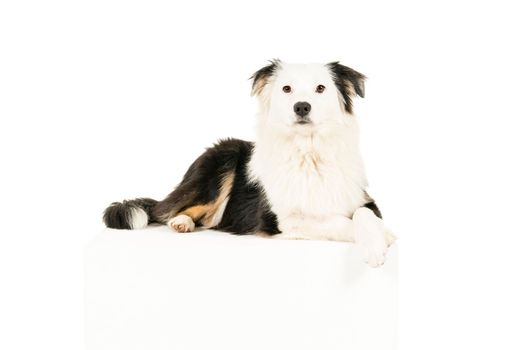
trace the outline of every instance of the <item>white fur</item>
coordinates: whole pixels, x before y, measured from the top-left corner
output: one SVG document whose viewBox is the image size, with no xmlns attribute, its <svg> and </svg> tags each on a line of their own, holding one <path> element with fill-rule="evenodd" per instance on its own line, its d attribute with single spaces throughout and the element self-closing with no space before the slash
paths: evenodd
<svg viewBox="0 0 525 350">
<path fill-rule="evenodd" d="M 193 222 L 192 218 L 186 215 L 178 215 L 173 218 L 170 219 L 167 224 L 169 227 L 181 233 L 190 232 L 194 231 L 195 227 L 195 223 Z"/>
<path fill-rule="evenodd" d="M 392 236 L 385 228 L 382 220 L 377 217 L 370 209 L 363 207 L 356 210 L 353 217 L 356 244 L 360 249 L 364 259 L 371 267 L 375 267 L 383 265 L 389 242 L 392 238 Z"/>
<path fill-rule="evenodd" d="M 327 239 L 353 242 L 359 236 L 360 243 L 368 253 L 367 260 L 373 266 L 382 264 L 386 245 L 384 235 L 382 244 L 378 238 L 379 224 L 361 213 L 355 226 L 349 218 L 367 201 L 365 190 L 367 183 L 365 172 L 358 145 L 358 130 L 356 117 L 347 113 L 327 67 L 323 65 L 293 65 L 283 63 L 277 73 L 268 82 L 258 97 L 260 104 L 256 142 L 252 158 L 249 164 L 249 174 L 252 180 L 261 182 L 273 212 L 277 215 L 280 229 L 283 233 L 275 238 L 302 239 Z M 293 104 L 301 101 L 309 102 L 312 108 L 309 115 L 312 124 L 297 125 Z M 327 87 L 322 94 L 316 93 L 315 89 L 319 83 Z M 282 88 L 285 84 L 291 86 L 292 93 L 283 93 Z M 368 240 L 365 236 L 370 232 L 372 237 Z"/>
<path fill-rule="evenodd" d="M 261 182 L 274 212 L 281 219 L 294 215 L 312 216 L 339 215 L 350 217 L 355 210 L 365 204 L 365 195 L 363 190 L 367 184 L 362 161 L 355 141 L 357 134 L 354 117 L 349 118 L 333 129 L 305 135 L 295 134 L 278 134 L 270 127 L 261 122 L 253 155 L 249 165 L 251 177 Z"/>
<path fill-rule="evenodd" d="M 143 209 L 139 208 L 131 208 L 130 211 L 131 216 L 129 224 L 130 224 L 131 229 L 140 229 L 145 228 L 148 224 L 148 216 L 146 212 Z"/>
<path fill-rule="evenodd" d="M 279 239 L 314 239 L 355 242 L 355 238 L 353 222 L 347 217 L 341 215 L 319 216 L 321 217 L 309 216 L 302 216 L 297 215 L 287 218 L 280 224 L 280 228 L 283 233 L 272 237 Z"/>
<path fill-rule="evenodd" d="M 222 201 L 209 223 L 204 227 L 206 228 L 213 227 L 219 224 L 222 219 L 225 209 L 229 200 L 229 196 Z"/>
</svg>

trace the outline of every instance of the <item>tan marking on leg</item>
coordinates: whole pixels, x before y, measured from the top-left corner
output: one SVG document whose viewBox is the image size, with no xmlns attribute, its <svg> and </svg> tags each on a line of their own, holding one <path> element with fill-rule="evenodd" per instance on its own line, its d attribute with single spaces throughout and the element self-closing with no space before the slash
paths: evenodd
<svg viewBox="0 0 525 350">
<path fill-rule="evenodd" d="M 208 204 L 204 205 L 197 205 L 190 207 L 187 208 L 177 214 L 177 216 L 180 215 L 186 215 L 192 218 L 193 221 L 196 222 L 200 219 L 205 216 L 208 211 L 210 210 L 210 206 Z"/>
<path fill-rule="evenodd" d="M 215 226 L 219 223 L 222 218 L 223 213 L 218 213 L 219 209 L 225 210 L 223 205 L 221 209 L 222 204 L 229 199 L 234 180 L 234 172 L 230 172 L 223 177 L 221 183 L 219 194 L 215 200 L 211 203 L 208 211 L 201 221 L 201 224 L 206 227 L 211 227 Z M 220 214 L 220 217 L 216 217 L 216 214 Z"/>
<path fill-rule="evenodd" d="M 224 202 L 228 200 L 233 185 L 234 177 L 234 173 L 232 172 L 226 175 L 222 178 L 219 193 L 216 199 L 209 203 L 196 205 L 188 207 L 173 216 L 184 215 L 190 216 L 195 223 L 199 223 L 201 226 L 208 227 L 216 226 L 220 221 L 222 214 L 218 210 L 224 210 Z M 219 218 L 216 214 L 221 216 Z"/>
</svg>

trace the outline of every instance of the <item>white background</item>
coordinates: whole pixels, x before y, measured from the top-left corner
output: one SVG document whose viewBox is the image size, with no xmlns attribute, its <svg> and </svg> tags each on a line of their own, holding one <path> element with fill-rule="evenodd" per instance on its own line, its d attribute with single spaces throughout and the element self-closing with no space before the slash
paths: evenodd
<svg viewBox="0 0 525 350">
<path fill-rule="evenodd" d="M 249 96 L 249 76 L 273 57 L 294 62 L 324 62 L 339 60 L 369 76 L 365 98 L 355 104 L 361 120 L 362 147 L 373 195 L 379 203 L 388 225 L 399 235 L 401 251 L 400 320 L 401 349 L 524 349 L 523 332 L 525 321 L 524 253 L 525 232 L 522 218 L 524 206 L 524 87 L 523 14 L 518 2 L 372 2 L 198 1 L 182 3 L 150 1 L 18 1 L 0 3 L 0 145 L 1 159 L 0 328 L 0 349 L 81 349 L 83 345 L 83 245 L 102 229 L 101 212 L 109 202 L 143 195 L 160 199 L 174 187 L 191 161 L 217 138 L 231 136 L 250 139 L 253 135 L 255 103 Z"/>
</svg>

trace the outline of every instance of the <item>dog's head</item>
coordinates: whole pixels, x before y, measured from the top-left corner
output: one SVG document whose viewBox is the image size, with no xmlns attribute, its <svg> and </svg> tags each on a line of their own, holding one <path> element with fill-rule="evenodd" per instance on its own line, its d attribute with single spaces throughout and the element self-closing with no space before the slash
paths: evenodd
<svg viewBox="0 0 525 350">
<path fill-rule="evenodd" d="M 357 95 L 364 98 L 364 82 L 366 77 L 362 74 L 337 62 L 325 64 L 288 64 L 275 59 L 268 65 L 262 68 L 253 74 L 252 94 L 259 98 L 262 117 L 270 125 L 277 128 L 302 131 L 313 130 L 324 125 L 336 125 L 341 123 L 352 114 L 352 99 Z"/>
</svg>

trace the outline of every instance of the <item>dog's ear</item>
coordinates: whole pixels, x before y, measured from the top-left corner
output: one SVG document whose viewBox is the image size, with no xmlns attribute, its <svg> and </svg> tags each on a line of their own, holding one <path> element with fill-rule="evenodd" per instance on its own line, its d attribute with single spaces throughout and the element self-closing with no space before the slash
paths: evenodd
<svg viewBox="0 0 525 350">
<path fill-rule="evenodd" d="M 278 68 L 280 68 L 281 61 L 278 59 L 270 60 L 270 64 L 260 69 L 249 78 L 252 79 L 252 90 L 251 92 L 252 96 L 260 94 L 268 82 L 270 78 L 274 75 Z"/>
<path fill-rule="evenodd" d="M 349 67 L 342 65 L 338 62 L 333 62 L 326 64 L 331 73 L 335 84 L 341 95 L 346 112 L 352 113 L 352 103 L 351 98 L 357 94 L 364 99 L 365 91 L 364 83 L 366 79 L 366 76 Z"/>
</svg>

